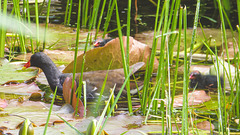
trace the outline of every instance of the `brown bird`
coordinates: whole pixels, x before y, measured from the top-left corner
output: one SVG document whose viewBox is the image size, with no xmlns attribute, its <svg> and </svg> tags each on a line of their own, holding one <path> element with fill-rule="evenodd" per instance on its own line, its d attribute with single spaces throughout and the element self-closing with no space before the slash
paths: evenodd
<svg viewBox="0 0 240 135">
<path fill-rule="evenodd" d="M 46 54 L 42 52 L 38 52 L 31 56 L 30 60 L 23 66 L 27 68 L 30 67 L 37 67 L 41 69 L 42 69 L 52 90 L 53 92 L 57 86 L 57 93 L 58 95 L 62 95 L 63 91 L 63 84 L 66 78 L 68 77 L 72 78 L 72 73 L 61 73 L 54 63 L 53 62 Z M 83 74 L 83 81 L 86 81 L 86 85 L 87 97 L 89 98 L 93 98 L 97 96 L 100 91 L 106 75 L 107 74 L 107 70 L 101 70 L 97 71 L 85 72 Z M 109 70 L 108 72 L 108 76 L 107 81 L 105 87 L 106 90 L 108 90 L 114 86 L 116 83 L 116 87 L 115 92 L 118 93 L 125 79 L 124 74 L 124 70 L 122 69 L 116 69 L 114 70 Z M 144 65 L 144 62 L 138 62 L 130 67 L 132 70 L 131 74 L 133 74 L 134 73 Z M 76 73 L 75 81 L 78 87 L 79 80 L 81 73 Z M 126 95 L 126 91 L 123 91 L 122 95 L 124 96 Z"/>
</svg>

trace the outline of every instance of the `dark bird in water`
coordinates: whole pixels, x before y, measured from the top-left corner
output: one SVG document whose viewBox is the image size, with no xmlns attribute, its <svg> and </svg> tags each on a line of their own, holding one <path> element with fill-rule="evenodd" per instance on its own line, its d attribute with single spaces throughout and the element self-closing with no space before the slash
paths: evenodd
<svg viewBox="0 0 240 135">
<path fill-rule="evenodd" d="M 102 47 L 110 41 L 112 40 L 112 38 L 108 39 L 104 39 L 98 38 L 100 39 L 95 40 L 93 46 L 94 44 L 94 48 L 101 47 Z"/>
<path fill-rule="evenodd" d="M 41 52 L 33 54 L 30 59 L 24 66 L 25 68 L 32 67 L 37 67 L 41 69 L 42 69 L 53 92 L 57 86 L 57 93 L 58 95 L 62 95 L 63 91 L 63 84 L 66 78 L 68 77 L 72 78 L 72 73 L 61 73 L 54 63 L 53 62 L 45 53 Z M 96 97 L 101 90 L 101 88 L 107 73 L 107 70 L 101 70 L 97 71 L 85 72 L 83 74 L 83 81 L 86 81 L 86 86 L 87 96 L 88 98 L 92 98 Z M 122 69 L 115 69 L 113 70 L 109 70 L 108 72 L 108 76 L 105 88 L 107 90 L 114 87 L 116 83 L 116 87 L 115 92 L 118 92 L 122 86 L 125 80 L 124 74 L 124 70 Z M 131 74 L 133 74 L 134 73 L 144 65 L 144 62 L 138 62 L 130 67 L 132 70 Z M 76 73 L 75 78 L 76 83 L 78 87 L 78 84 L 81 73 Z M 122 96 L 126 96 L 126 91 L 123 91 Z"/>
<path fill-rule="evenodd" d="M 191 88 L 195 88 L 196 86 L 196 89 L 213 89 L 218 88 L 218 80 L 217 76 L 213 75 L 203 75 L 198 71 L 196 70 L 190 73 L 190 75 L 189 79 L 190 79 L 189 87 Z M 223 87 L 223 80 L 224 79 L 220 78 L 221 83 L 221 87 Z"/>
</svg>

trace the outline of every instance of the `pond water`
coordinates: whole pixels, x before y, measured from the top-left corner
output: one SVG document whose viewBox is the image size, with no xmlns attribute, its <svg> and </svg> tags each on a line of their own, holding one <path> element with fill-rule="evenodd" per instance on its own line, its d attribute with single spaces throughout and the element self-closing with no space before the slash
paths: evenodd
<svg viewBox="0 0 240 135">
<path fill-rule="evenodd" d="M 138 14 L 136 22 L 133 16 L 131 22 L 131 35 L 135 37 L 138 40 L 142 42 L 147 44 L 151 44 L 152 36 L 152 31 L 154 27 L 156 6 L 154 5 L 154 1 L 150 2 L 151 1 L 138 1 Z M 208 7 L 213 7 L 214 3 L 210 0 L 206 0 L 206 4 L 207 3 L 201 11 L 200 15 L 201 17 L 201 23 L 206 27 L 211 27 L 218 28 L 219 26 L 217 15 L 218 10 L 213 8 Z M 206 99 L 211 95 L 212 100 L 198 106 L 194 106 L 193 110 L 200 114 L 210 116 L 208 113 L 211 114 L 211 118 L 213 118 L 213 123 L 216 124 L 217 122 L 216 112 L 217 108 L 217 102 L 216 104 L 217 99 L 216 97 L 217 93 L 213 91 L 208 93 L 209 95 L 205 93 Z M 50 19 L 50 23 L 62 24 L 64 17 L 66 1 L 62 0 L 63 1 L 54 1 L 52 2 Z M 188 8 L 189 15 L 188 16 L 188 26 L 192 27 L 195 8 L 195 1 L 183 1 L 183 5 L 185 4 Z M 119 8 L 120 16 L 122 20 L 122 23 L 126 23 L 126 20 L 125 20 L 127 12 L 126 10 L 127 4 L 126 6 L 127 0 L 122 0 L 124 1 L 119 1 Z M 28 102 L 42 109 L 40 111 L 44 112 L 42 117 L 44 118 L 40 122 L 36 120 L 39 125 L 45 123 L 45 117 L 47 113 L 46 109 L 49 104 L 45 104 L 37 102 L 37 104 L 30 102 Z M 75 33 L 76 14 L 77 4 L 74 0 L 73 12 L 71 21 L 70 25 L 74 29 L 69 28 L 70 34 Z M 177 85 L 178 87 L 175 95 L 180 95 L 178 102 L 178 106 L 180 103 L 180 107 L 176 109 L 181 109 L 181 105 L 182 99 L 181 95 L 182 93 L 182 84 L 181 82 Z M 127 107 L 126 99 L 125 98 L 119 105 L 120 107 L 118 114 L 126 113 Z M 233 25 L 237 24 L 235 15 L 237 11 L 233 10 L 229 14 Z M 115 14 L 114 14 L 109 26 L 110 30 L 116 28 Z M 46 4 L 42 11 L 42 15 L 40 15 L 41 22 L 45 22 L 45 14 Z M 133 102 L 137 110 L 140 101 L 137 99 Z M 135 14 L 135 6 L 133 1 L 132 6 L 132 16 L 136 15 Z M 182 76 L 183 72 L 179 72 L 178 81 L 182 81 L 183 80 Z M 115 37 L 118 35 L 117 32 L 112 32 L 109 36 Z M 212 22 L 205 17 L 211 17 L 216 20 L 216 22 Z M 19 104 L 11 101 L 10 104 L 14 109 L 15 104 Z M 80 127 L 79 121 L 74 121 L 77 126 Z M 55 106 L 55 111 L 59 111 L 59 106 Z M 41 101 L 51 102 L 51 97 L 50 100 L 44 99 Z M 28 111 L 23 113 L 23 115 L 27 117 Z M 123 125 L 122 128 L 128 128 L 128 125 Z M 210 29 L 210 33 L 209 35 L 213 33 L 213 29 Z M 44 76 L 38 78 L 47 80 Z M 64 47 L 63 50 L 67 48 L 67 50 L 72 47 Z M 3 93 L 0 93 L 0 97 L 4 97 Z M 69 117 L 71 116 L 67 116 L 68 120 L 73 120 Z M 63 25 L 55 25 L 57 26 L 61 28 Z M 11 89 L 17 89 L 13 85 Z M 220 33 L 218 29 L 214 34 L 216 33 Z M 177 115 L 182 115 L 178 112 L 176 112 Z M 123 29 L 123 33 L 125 33 L 126 29 Z M 184 69 L 181 66 L 179 69 L 180 70 Z M 25 105 L 27 104 L 21 104 L 21 107 Z M 214 129 L 217 130 L 217 124 Z M 211 13 L 211 15 L 207 15 L 207 13 Z M 94 108 L 95 104 L 92 104 L 93 108 Z M 60 125 L 65 128 L 67 126 Z M 35 19 L 33 14 L 32 19 Z M 32 117 L 39 114 L 34 114 Z M 6 90 L 6 87 L 4 88 L 0 88 Z M 6 122 L 8 118 L 5 117 Z M 76 40 L 71 38 L 70 40 Z M 148 41 L 145 41 L 147 37 Z M 175 72 L 172 70 L 172 74 Z M 171 76 L 171 80 L 172 78 L 175 76 Z M 126 119 L 129 117 L 123 117 Z M 141 116 L 141 122 L 143 119 Z M 27 95 L 30 96 L 29 92 Z M 15 110 L 17 113 L 21 114 Z M 35 117 L 31 119 L 36 119 Z M 154 81 L 154 77 L 152 80 Z M 68 131 L 64 131 L 65 133 Z M 122 123 L 126 122 L 127 120 Z"/>
<path fill-rule="evenodd" d="M 131 35 L 134 36 L 135 34 L 154 29 L 155 17 L 157 7 L 156 6 L 157 0 L 153 1 L 147 0 L 137 1 L 137 4 L 135 5 L 136 1 L 132 1 L 131 20 Z M 200 16 L 200 21 L 204 27 L 211 28 L 220 28 L 220 20 L 218 10 L 218 8 L 215 8 L 216 4 L 216 1 L 209 0 L 205 0 L 201 3 Z M 50 19 L 50 23 L 63 24 L 65 15 L 66 4 L 67 0 L 53 0 L 51 4 Z M 196 1 L 188 0 L 183 0 L 181 3 L 182 6 L 186 6 L 188 11 L 188 19 L 187 21 L 188 27 L 192 27 L 193 23 L 196 6 Z M 233 27 L 235 30 L 235 27 L 238 23 L 236 1 L 231 1 L 229 7 L 226 7 L 226 12 Z M 122 25 L 127 23 L 126 17 L 127 19 L 127 0 L 119 0 L 118 3 L 119 11 Z M 72 27 L 76 27 L 77 16 L 76 15 L 78 7 L 78 1 L 74 0 L 73 1 L 72 15 L 70 25 Z M 114 11 L 109 26 L 109 31 L 117 28 L 115 15 Z M 46 17 L 45 19 L 47 5 L 45 3 L 42 9 L 41 7 L 40 22 L 45 22 Z M 107 0 L 105 10 L 103 16 L 106 16 L 106 12 L 108 9 L 108 2 Z M 110 36 L 115 37 L 118 35 L 117 31 L 110 34 Z M 89 10 L 92 10 L 93 1 L 90 1 Z M 35 20 L 34 12 L 32 12 L 32 19 Z M 126 28 L 123 28 L 123 34 L 126 33 Z M 30 9 L 34 9 L 34 4 L 32 4 Z M 164 4 L 162 0 L 161 5 Z M 101 27 L 103 29 L 103 22 Z M 137 6 L 137 15 L 136 12 L 136 8 Z M 226 24 L 228 29 L 228 24 Z M 100 10 L 99 13 L 100 15 Z"/>
</svg>

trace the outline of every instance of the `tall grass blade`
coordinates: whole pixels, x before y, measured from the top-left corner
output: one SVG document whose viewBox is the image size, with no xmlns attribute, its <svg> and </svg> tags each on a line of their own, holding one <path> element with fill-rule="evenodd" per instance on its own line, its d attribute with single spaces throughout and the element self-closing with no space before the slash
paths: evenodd
<svg viewBox="0 0 240 135">
<path fill-rule="evenodd" d="M 20 49 L 20 51 L 26 53 L 25 44 L 25 38 L 22 33 L 22 32 L 20 32 L 18 36 L 19 44 L 18 45 Z M 22 20 L 20 10 L 19 1 L 15 1 L 17 0 L 13 1 L 14 7 L 15 18 L 19 19 L 17 20 Z M 20 31 L 22 31 L 22 28 L 20 27 L 18 28 Z"/>
<path fill-rule="evenodd" d="M 36 43 L 36 49 L 39 53 L 39 47 L 40 43 L 39 36 L 39 17 L 38 13 L 39 15 L 38 10 L 38 0 L 35 0 L 35 16 L 36 30 L 36 40 L 37 38 Z"/>
<path fill-rule="evenodd" d="M 225 50 L 227 55 L 227 62 L 229 63 L 228 66 L 229 73 L 231 73 L 230 63 L 228 47 L 227 40 L 225 25 L 225 21 L 223 15 L 223 13 L 222 4 L 220 0 L 217 0 L 219 11 L 219 13 L 221 21 L 221 28 L 223 36 L 223 42 L 225 46 Z M 227 119 L 228 117 L 226 116 L 228 115 L 226 112 L 226 107 L 224 102 L 222 107 L 221 103 L 220 105 L 219 103 L 218 109 L 220 117 L 222 117 L 222 119 L 219 119 L 219 125 L 220 129 L 219 129 L 222 134 L 226 134 L 228 132 L 227 127 L 227 122 L 228 124 Z M 231 94 L 233 91 L 233 89 L 232 85 L 230 85 L 231 90 Z M 232 79 L 229 79 L 229 84 L 232 84 Z M 232 76 L 233 75 L 229 74 L 229 78 L 232 78 Z M 225 98 L 225 94 L 224 92 L 224 97 L 222 98 Z M 221 108 L 224 107 L 224 109 Z M 217 97 L 220 98 L 222 97 Z M 220 121 L 221 120 L 223 121 Z"/>
<path fill-rule="evenodd" d="M 96 40 L 97 37 L 100 26 L 100 25 L 102 21 L 104 11 L 106 3 L 106 0 L 103 0 L 103 2 L 101 12 L 99 16 L 98 24 L 96 29 L 95 38 Z"/>
<path fill-rule="evenodd" d="M 93 16 L 92 24 L 92 28 L 96 28 L 97 19 L 98 15 L 99 8 L 101 0 L 95 0 L 94 3 L 93 7 L 93 11 L 92 18 Z"/>
<path fill-rule="evenodd" d="M 160 30 L 162 22 L 164 10 L 162 10 L 161 16 L 162 17 L 158 20 L 160 8 L 160 0 L 158 0 L 157 8 L 156 13 L 155 21 L 154 32 L 154 37 L 152 47 L 151 55 L 149 61 L 149 63 L 147 65 L 147 71 L 145 73 L 144 84 L 142 98 L 143 99 L 142 102 L 143 103 L 142 108 L 143 115 L 147 114 L 146 113 L 147 104 L 151 102 L 148 102 L 148 96 L 149 96 L 148 92 L 150 79 L 153 71 L 154 58 L 156 53 L 158 38 L 156 38 L 156 35 L 159 35 Z"/>
<path fill-rule="evenodd" d="M 130 58 L 129 53 L 129 42 L 130 42 L 129 40 L 131 27 L 130 23 L 131 19 L 130 21 L 131 17 L 131 0 L 128 0 L 128 7 L 127 22 L 127 34 L 126 32 L 127 37 L 126 56 L 126 66 L 127 64 L 126 68 L 128 69 L 126 69 L 127 71 L 125 75 L 125 77 L 128 72 L 129 74 L 129 65 L 130 67 L 129 62 L 129 56 Z M 128 103 L 129 109 L 132 105 L 130 90 L 130 80 L 129 80 L 126 85 L 127 93 Z M 130 111 L 130 115 L 132 115 L 131 113 Z M 131 110 L 132 112 L 132 107 Z"/>
<path fill-rule="evenodd" d="M 116 16 L 117 22 L 118 32 L 120 44 L 122 59 L 123 66 L 125 77 L 125 79 L 128 74 L 128 70 L 127 66 L 130 66 L 128 65 L 127 64 L 126 57 L 123 44 L 122 34 L 120 21 L 118 9 L 117 0 L 115 0 L 116 8 L 115 6 L 116 10 Z M 130 85 L 129 80 L 126 84 L 127 94 L 128 103 L 128 107 L 130 115 L 132 114 L 132 105 L 131 98 L 130 89 Z"/>
<path fill-rule="evenodd" d="M 72 104 L 73 92 L 76 92 L 73 90 L 75 79 L 75 77 L 77 62 L 78 46 L 79 42 L 80 26 L 80 22 L 81 8 L 81 0 L 79 0 L 78 14 L 77 23 L 77 29 L 76 40 L 75 47 L 74 60 L 73 75 L 72 84 L 72 88 L 71 95 L 70 104 Z M 82 70 L 80 79 L 79 80 L 79 88 L 77 89 L 80 89 L 80 94 L 78 94 L 77 102 L 79 99 L 79 95 L 81 95 L 82 85 L 82 81 L 81 77 L 82 79 L 83 67 L 85 66 L 82 66 Z M 87 47 L 87 44 L 86 45 Z M 84 63 L 84 60 L 83 61 Z M 77 111 L 76 112 L 77 114 Z"/>
<path fill-rule="evenodd" d="M 88 6 L 89 8 L 88 4 L 89 6 L 89 0 L 84 0 L 82 8 L 83 9 L 81 10 L 85 12 L 82 12 L 82 26 L 85 27 L 87 26 L 88 14 L 88 9 L 89 11 Z"/>
<path fill-rule="evenodd" d="M 48 0 L 48 5 L 46 17 L 45 27 L 45 31 L 43 45 L 43 51 L 46 47 L 46 37 L 47 33 L 46 35 L 48 29 L 49 17 L 50 10 L 51 0 Z"/>
<path fill-rule="evenodd" d="M 190 48 L 190 52 L 189 57 L 190 55 L 188 68 L 190 69 L 190 67 L 192 60 L 192 51 L 195 43 L 196 33 L 197 28 L 198 24 L 199 14 L 200 4 L 200 0 L 197 0 L 197 4 L 196 9 L 194 20 L 193 29 L 191 43 Z"/>
<path fill-rule="evenodd" d="M 67 125 L 73 129 L 80 135 L 84 135 L 84 133 L 81 133 L 78 129 L 73 126 L 67 121 L 61 117 L 62 116 L 57 115 L 60 119 L 64 121 Z"/>
<path fill-rule="evenodd" d="M 97 102 L 96 105 L 95 111 L 93 112 L 97 112 L 100 104 L 101 102 L 101 98 L 103 94 L 107 80 L 108 75 L 108 71 L 109 71 L 112 63 L 112 60 L 111 63 L 109 65 L 108 70 L 106 74 L 104 81 L 102 85 L 101 91 Z"/>
<path fill-rule="evenodd" d="M 46 135 L 48 125 L 50 118 L 52 110 L 53 104 L 54 103 L 57 90 L 57 86 L 55 89 L 55 90 L 52 100 L 51 104 L 48 115 L 47 120 L 45 126 L 43 135 Z"/>
<path fill-rule="evenodd" d="M 240 82 L 240 76 L 239 78 L 240 74 L 239 71 L 238 69 L 236 83 L 237 85 L 236 84 L 237 97 L 236 104 L 237 102 L 236 107 L 237 113 L 237 117 L 240 118 L 240 111 L 239 107 L 240 108 L 239 106 L 240 102 L 239 104 L 240 96 L 240 90 L 239 86 Z M 240 22 L 240 1 L 238 0 L 237 3 L 238 19 L 238 23 L 237 27 L 238 33 L 238 39 L 240 39 L 240 30 L 239 26 Z M 238 49 L 237 58 L 237 62 L 236 66 L 237 64 L 237 70 L 238 68 L 239 70 L 240 60 L 240 46 L 238 43 Z"/>
<path fill-rule="evenodd" d="M 104 38 L 107 33 L 108 28 L 110 20 L 111 20 L 112 15 L 115 5 L 115 0 L 109 0 L 108 10 L 106 20 L 104 24 L 104 32 L 102 38 Z"/>
<path fill-rule="evenodd" d="M 27 21 L 29 25 L 29 27 L 31 27 L 31 22 L 30 18 L 31 20 L 30 15 L 29 2 L 29 0 L 27 0 L 26 4 L 27 14 Z M 32 35 L 29 35 L 30 37 L 31 51 L 33 55 L 34 53 L 34 47 L 32 39 Z M 45 32 L 44 37 L 46 34 Z M 46 40 L 46 38 L 43 39 Z M 31 29 L 32 28 L 30 28 L 30 29 Z"/>
<path fill-rule="evenodd" d="M 184 28 L 184 75 L 183 92 L 183 99 L 182 116 L 182 134 L 188 134 L 188 78 L 189 80 L 188 71 L 188 65 L 187 48 L 187 38 L 186 36 L 187 32 L 186 34 L 187 26 L 187 10 L 185 5 L 183 15 L 184 17 L 183 18 L 184 26 L 183 24 Z"/>
<path fill-rule="evenodd" d="M 69 1 L 71 0 L 67 0 L 65 14 L 64 21 L 64 25 L 68 25 L 67 21 L 68 15 L 69 8 L 68 10 L 69 6 Z"/>
<path fill-rule="evenodd" d="M 0 42 L 0 57 L 4 57 L 4 53 L 5 43 L 6 31 L 5 27 L 1 27 L 0 30 L 0 37 L 1 35 L 0 39 L 1 37 Z M 3 10 L 2 12 L 2 8 L 0 8 L 1 12 L 0 10 L 0 16 L 5 15 L 7 15 L 7 0 L 4 0 L 3 3 Z M 2 20 L 0 19 L 2 21 L 4 21 L 4 23 L 8 23 L 6 21 L 8 20 Z M 2 3 L 0 3 L 1 6 L 2 4 Z"/>
<path fill-rule="evenodd" d="M 70 2 L 68 14 L 67 25 L 71 24 L 70 23 L 72 11 L 72 8 L 73 0 L 70 0 Z M 80 5 L 81 5 L 81 4 L 80 3 Z M 80 16 L 80 15 L 79 14 L 79 16 Z"/>
</svg>

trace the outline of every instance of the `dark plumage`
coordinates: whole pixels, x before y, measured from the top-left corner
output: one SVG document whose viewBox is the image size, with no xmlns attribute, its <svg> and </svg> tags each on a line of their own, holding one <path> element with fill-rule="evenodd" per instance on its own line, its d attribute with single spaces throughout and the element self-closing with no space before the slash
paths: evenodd
<svg viewBox="0 0 240 135">
<path fill-rule="evenodd" d="M 189 87 L 191 88 L 195 88 L 196 85 L 196 89 L 211 89 L 218 88 L 218 81 L 217 76 L 213 75 L 201 75 L 201 73 L 200 72 L 196 70 L 196 71 L 191 72 L 190 75 L 189 79 L 190 79 Z M 223 87 L 223 80 L 224 79 L 220 78 L 221 83 L 221 87 Z"/>
<path fill-rule="evenodd" d="M 40 52 L 33 55 L 32 55 L 30 59 L 30 60 L 23 66 L 27 68 L 30 67 L 37 67 L 43 70 L 43 71 L 52 90 L 54 91 L 57 86 L 57 93 L 58 95 L 62 95 L 63 91 L 63 84 L 66 78 L 68 77 L 72 77 L 72 73 L 61 73 L 53 62 L 45 53 Z M 95 97 L 95 93 L 96 95 L 100 91 L 106 75 L 107 74 L 107 70 L 99 70 L 101 71 L 97 71 L 85 72 L 83 74 L 83 80 L 86 81 L 87 95 L 87 97 Z M 124 77 L 124 73 L 123 69 L 117 69 L 113 70 L 109 70 L 108 73 L 108 78 L 104 89 L 108 89 L 112 88 L 116 83 L 116 87 L 115 92 L 119 91 L 125 79 Z M 144 65 L 144 62 L 140 62 L 131 66 L 130 69 L 133 67 L 132 73 L 136 72 L 139 69 Z M 79 79 L 81 74 L 80 73 L 76 73 L 75 81 L 76 81 L 78 87 L 78 85 Z M 123 92 L 123 95 L 127 93 Z"/>
<path fill-rule="evenodd" d="M 98 39 L 94 41 L 94 48 L 101 47 L 102 47 L 107 43 L 113 39 L 111 38 L 109 39 Z"/>
</svg>

